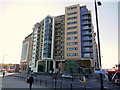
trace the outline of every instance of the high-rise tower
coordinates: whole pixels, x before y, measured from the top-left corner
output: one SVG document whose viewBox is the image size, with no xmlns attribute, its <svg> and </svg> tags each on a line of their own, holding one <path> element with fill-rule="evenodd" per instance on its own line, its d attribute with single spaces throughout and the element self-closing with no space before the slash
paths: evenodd
<svg viewBox="0 0 120 90">
<path fill-rule="evenodd" d="M 62 65 L 67 59 L 67 61 L 74 60 L 76 64 L 81 66 L 79 67 L 84 67 L 88 68 L 87 65 L 91 67 L 92 68 L 98 68 L 99 66 L 99 64 L 97 54 L 97 46 L 95 38 L 96 34 L 95 34 L 93 26 L 92 21 L 91 11 L 86 8 L 88 7 L 84 6 L 81 6 L 78 4 L 74 5 L 73 5 L 65 7 L 65 15 L 53 16 L 49 16 L 51 15 L 46 16 L 40 23 L 36 23 L 34 26 L 33 31 L 33 38 L 32 57 L 32 62 L 31 66 L 33 71 L 38 72 L 48 72 L 54 69 L 55 70 L 56 68 L 60 70 L 61 70 Z M 76 62 L 77 59 L 80 62 Z M 85 61 L 87 61 L 88 59 L 89 63 Z"/>
</svg>

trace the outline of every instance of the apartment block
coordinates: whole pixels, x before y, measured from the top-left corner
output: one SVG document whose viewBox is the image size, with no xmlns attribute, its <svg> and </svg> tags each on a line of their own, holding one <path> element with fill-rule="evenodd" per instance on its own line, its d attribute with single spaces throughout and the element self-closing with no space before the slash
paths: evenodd
<svg viewBox="0 0 120 90">
<path fill-rule="evenodd" d="M 30 34 L 26 37 L 25 38 L 23 41 L 22 46 L 21 58 L 20 63 L 20 67 L 22 72 L 27 71 L 32 61 L 32 37 L 33 39 L 32 35 L 33 37 L 32 33 Z"/>
<path fill-rule="evenodd" d="M 71 6 L 65 7 L 65 59 L 67 60 L 71 60 L 80 59 L 81 57 L 81 39 L 80 24 L 80 9 L 79 5 L 73 5 Z"/>
<path fill-rule="evenodd" d="M 88 7 L 84 6 L 81 6 L 79 4 L 73 5 L 65 7 L 65 13 L 64 15 L 54 16 L 47 15 L 41 22 L 35 24 L 33 28 L 32 50 L 32 62 L 30 66 L 33 71 L 36 72 L 48 72 L 58 70 L 58 71 L 62 71 L 62 68 L 66 61 L 76 61 L 73 63 L 78 63 L 75 65 L 79 65 L 81 67 L 87 67 L 87 65 L 91 65 L 89 66 L 94 69 L 99 68 L 99 64 L 98 57 L 96 39 L 95 41 L 96 34 L 94 31 L 94 26 L 93 28 L 92 20 L 91 11 L 86 8 Z"/>
</svg>

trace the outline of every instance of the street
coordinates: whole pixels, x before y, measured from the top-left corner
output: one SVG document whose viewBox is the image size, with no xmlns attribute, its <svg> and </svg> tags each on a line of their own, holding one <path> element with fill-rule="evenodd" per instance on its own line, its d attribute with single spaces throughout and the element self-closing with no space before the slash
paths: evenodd
<svg viewBox="0 0 120 90">
<path fill-rule="evenodd" d="M 91 79 L 84 84 L 84 83 L 77 82 L 76 80 L 72 81 L 67 79 L 68 80 L 60 78 L 55 80 L 56 79 L 51 79 L 51 76 L 45 76 L 41 75 L 39 76 L 35 76 L 34 78 L 34 82 L 33 87 L 34 89 L 39 88 L 39 89 L 41 88 L 47 90 L 45 89 L 51 90 L 55 89 L 55 87 L 58 89 L 62 89 L 62 90 L 66 88 L 71 90 L 71 89 L 75 90 L 73 89 L 77 90 L 75 89 L 86 90 L 84 89 L 89 90 L 100 90 L 100 82 L 95 80 L 96 79 Z M 15 74 L 8 76 L 10 74 L 5 74 L 7 75 L 3 78 L 1 73 L 0 77 L 2 85 L 2 89 L 3 88 L 2 90 L 6 89 L 8 90 L 8 89 L 12 88 L 12 90 L 17 88 L 18 89 L 29 89 L 29 86 L 27 82 L 26 84 L 25 78 L 21 78 L 24 76 L 26 75 L 23 75 L 23 76 L 20 74 Z M 120 89 L 120 85 L 114 84 L 110 82 L 104 81 L 104 84 L 105 90 L 118 90 Z M 21 77 L 17 77 L 15 76 L 20 76 L 21 75 Z M 55 84 L 56 81 L 56 86 Z"/>
</svg>

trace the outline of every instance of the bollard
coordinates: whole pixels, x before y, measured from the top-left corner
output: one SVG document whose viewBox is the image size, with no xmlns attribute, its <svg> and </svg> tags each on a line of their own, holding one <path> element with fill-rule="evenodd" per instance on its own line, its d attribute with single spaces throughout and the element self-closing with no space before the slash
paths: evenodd
<svg viewBox="0 0 120 90">
<path fill-rule="evenodd" d="M 100 90 L 104 90 L 103 81 L 103 76 L 101 72 L 100 74 L 100 84 L 101 82 Z"/>
<path fill-rule="evenodd" d="M 62 86 L 62 80 L 60 83 L 60 90 L 61 90 Z"/>
<path fill-rule="evenodd" d="M 46 88 L 47 86 L 47 79 L 46 81 Z"/>
<path fill-rule="evenodd" d="M 52 80 L 52 89 L 53 87 L 53 78 Z"/>
<path fill-rule="evenodd" d="M 71 84 L 70 87 L 71 85 L 71 90 L 72 90 L 72 82 Z"/>
<path fill-rule="evenodd" d="M 85 86 L 85 90 L 86 90 L 86 84 Z"/>
<path fill-rule="evenodd" d="M 36 80 L 36 84 L 38 82 L 37 78 Z"/>
<path fill-rule="evenodd" d="M 55 90 L 56 90 L 57 86 L 57 81 L 55 77 Z"/>
<path fill-rule="evenodd" d="M 36 84 L 37 83 L 37 79 L 35 79 Z"/>
<path fill-rule="evenodd" d="M 40 86 L 41 84 L 41 79 L 40 81 Z"/>
</svg>

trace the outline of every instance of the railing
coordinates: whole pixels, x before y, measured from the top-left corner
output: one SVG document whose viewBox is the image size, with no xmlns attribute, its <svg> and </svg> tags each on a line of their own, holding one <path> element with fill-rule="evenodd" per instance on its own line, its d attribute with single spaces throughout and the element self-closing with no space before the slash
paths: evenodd
<svg viewBox="0 0 120 90">
<path fill-rule="evenodd" d="M 50 89 L 54 88 L 54 90 L 65 90 L 63 89 L 71 90 L 75 90 L 73 89 L 78 90 L 100 90 L 100 86 L 99 88 L 92 88 L 88 86 L 86 85 L 88 84 L 83 83 L 85 84 L 78 82 L 73 82 L 74 80 L 73 81 L 69 79 L 66 79 L 66 81 L 63 81 L 62 78 L 58 79 L 60 78 L 56 79 L 58 78 L 52 79 L 47 79 L 41 78 L 43 79 L 38 78 L 34 78 L 34 84 L 40 85 L 43 86 L 47 88 L 52 88 Z M 11 75 L 13 78 L 18 79 L 25 81 L 26 81 L 27 76 L 26 78 L 26 76 L 18 75 Z M 118 90 L 120 89 L 113 88 L 109 89 L 111 88 L 104 88 L 104 90 Z"/>
<path fill-rule="evenodd" d="M 92 43 L 87 43 L 89 44 L 83 44 L 83 46 L 92 46 Z"/>
<path fill-rule="evenodd" d="M 90 37 L 88 38 L 83 38 L 84 42 L 86 40 L 92 40 L 92 38 Z"/>
<path fill-rule="evenodd" d="M 70 82 L 66 81 L 67 82 L 62 82 L 62 80 L 58 79 L 52 79 L 50 80 L 46 79 L 42 79 L 34 78 L 34 84 L 40 85 L 48 88 L 55 88 L 55 90 L 59 88 L 61 90 L 61 89 L 68 88 L 67 90 L 72 90 L 74 88 L 81 88 L 82 87 L 81 86 L 78 86 Z M 16 75 L 10 75 L 14 78 L 19 79 L 25 81 L 27 80 L 25 79 L 28 77 Z M 84 88 L 84 87 L 83 85 L 82 88 Z M 28 82 L 26 82 L 26 83 L 27 83 Z"/>
<path fill-rule="evenodd" d="M 92 32 L 83 32 L 82 35 L 92 35 Z"/>
</svg>

